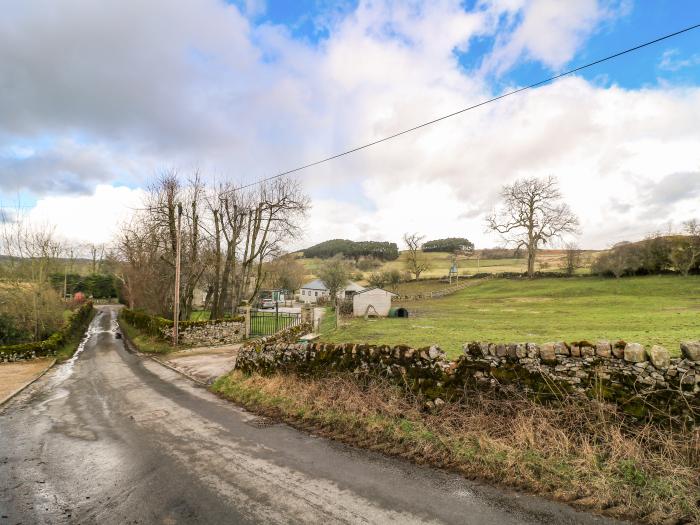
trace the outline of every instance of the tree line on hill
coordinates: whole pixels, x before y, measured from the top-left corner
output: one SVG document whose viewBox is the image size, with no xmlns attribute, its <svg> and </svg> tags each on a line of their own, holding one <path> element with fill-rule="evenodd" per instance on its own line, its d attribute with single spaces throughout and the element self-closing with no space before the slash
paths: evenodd
<svg viewBox="0 0 700 525">
<path fill-rule="evenodd" d="M 309 258 L 315 258 L 328 259 L 339 255 L 357 261 L 362 257 L 366 258 L 370 257 L 382 261 L 389 261 L 396 260 L 399 256 L 399 251 L 396 243 L 372 241 L 354 241 L 343 239 L 334 239 L 325 241 L 303 250 L 304 257 Z"/>
<path fill-rule="evenodd" d="M 450 237 L 450 238 L 431 240 L 422 244 L 421 248 L 423 252 L 459 253 L 466 254 L 471 254 L 474 250 L 474 244 L 466 238 L 460 238 Z"/>
<path fill-rule="evenodd" d="M 628 242 L 619 243 L 607 251 L 600 254 L 593 264 L 591 269 L 592 273 L 617 277 L 628 275 L 640 275 L 676 272 L 686 276 L 692 273 L 700 273 L 700 224 L 695 220 L 689 220 L 684 225 L 683 235 L 669 235 L 655 234 L 642 241 L 632 243 Z"/>
<path fill-rule="evenodd" d="M 382 261 L 389 261 L 396 260 L 399 256 L 399 251 L 397 243 L 372 241 L 354 241 L 343 239 L 334 239 L 322 242 L 303 250 L 304 257 L 327 259 L 340 255 L 344 257 L 358 261 L 362 258 L 371 258 Z M 427 241 L 421 244 L 420 249 L 425 253 L 433 252 L 471 254 L 474 250 L 474 244 L 466 238 L 452 238 L 439 239 Z"/>
</svg>

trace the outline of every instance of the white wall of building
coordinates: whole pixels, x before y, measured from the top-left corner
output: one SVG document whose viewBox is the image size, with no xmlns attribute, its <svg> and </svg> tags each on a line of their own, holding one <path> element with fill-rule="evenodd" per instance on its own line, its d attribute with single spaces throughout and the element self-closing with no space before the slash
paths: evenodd
<svg viewBox="0 0 700 525">
<path fill-rule="evenodd" d="M 379 289 L 378 288 L 359 293 L 353 297 L 353 315 L 358 317 L 363 316 L 366 314 L 368 306 L 373 306 L 379 316 L 388 316 L 391 304 L 392 293 L 385 290 Z"/>
<path fill-rule="evenodd" d="M 307 289 L 302 288 L 297 296 L 300 301 L 306 303 L 316 303 L 320 297 L 330 298 L 330 295 L 328 291 L 317 290 Z M 339 299 L 345 299 L 346 294 L 345 290 L 341 290 L 338 294 Z"/>
</svg>

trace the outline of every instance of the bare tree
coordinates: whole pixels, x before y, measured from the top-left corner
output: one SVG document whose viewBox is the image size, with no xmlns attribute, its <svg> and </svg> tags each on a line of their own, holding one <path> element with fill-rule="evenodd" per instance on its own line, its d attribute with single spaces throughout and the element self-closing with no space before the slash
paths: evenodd
<svg viewBox="0 0 700 525">
<path fill-rule="evenodd" d="M 568 275 L 573 275 L 577 269 L 581 267 L 582 259 L 582 251 L 579 247 L 575 242 L 571 242 L 566 245 L 565 254 L 565 270 Z"/>
<path fill-rule="evenodd" d="M 336 313 L 336 329 L 339 325 L 340 311 L 338 301 L 339 292 L 346 286 L 350 273 L 348 265 L 342 258 L 342 256 L 337 255 L 324 263 L 318 270 L 318 276 L 325 285 L 334 304 Z"/>
<path fill-rule="evenodd" d="M 265 285 L 278 289 L 286 290 L 293 293 L 303 285 L 306 274 L 306 268 L 291 255 L 287 255 L 275 259 L 264 266 L 264 281 Z"/>
<path fill-rule="evenodd" d="M 423 252 L 421 248 L 422 241 L 425 237 L 415 233 L 404 233 L 403 240 L 407 247 L 407 253 L 405 263 L 406 268 L 410 273 L 414 275 L 416 280 L 418 280 L 421 274 L 426 270 L 430 269 L 431 265 L 429 259 Z"/>
<path fill-rule="evenodd" d="M 209 200 L 213 226 L 213 235 L 211 239 L 214 269 L 210 276 L 209 292 L 211 296 L 213 318 L 233 309 L 243 300 L 252 301 L 257 294 L 264 279 L 264 263 L 281 254 L 281 246 L 297 236 L 300 231 L 299 224 L 308 209 L 308 198 L 302 191 L 298 182 L 292 179 L 279 178 L 248 190 L 238 190 L 230 184 L 220 185 Z"/>
<path fill-rule="evenodd" d="M 562 198 L 556 178 L 550 176 L 545 179 L 531 178 L 521 179 L 503 187 L 501 194 L 503 202 L 501 208 L 494 211 L 487 219 L 487 228 L 502 235 L 505 241 L 527 250 L 527 271 L 530 278 L 534 275 L 536 258 L 539 247 L 566 233 L 576 233 L 579 223 L 577 218 L 566 203 L 560 202 Z"/>
<path fill-rule="evenodd" d="M 115 255 L 121 264 L 115 273 L 121 282 L 124 293 L 131 306 L 145 308 L 155 313 L 170 317 L 174 309 L 175 262 L 177 238 L 177 211 L 181 204 L 183 211 L 181 229 L 181 280 L 179 312 L 182 319 L 188 318 L 191 311 L 194 293 L 208 262 L 203 251 L 202 227 L 200 215 L 204 187 L 197 172 L 184 184 L 176 172 L 170 171 L 163 174 L 150 185 L 144 208 L 136 213 L 130 222 L 123 225 L 117 241 Z"/>
<path fill-rule="evenodd" d="M 193 306 L 195 290 L 199 288 L 206 290 L 206 304 L 211 310 L 211 318 L 218 318 L 234 310 L 242 300 L 253 301 L 264 279 L 264 264 L 280 255 L 282 245 L 298 235 L 300 220 L 308 208 L 308 200 L 295 180 L 282 178 L 242 190 L 228 182 L 207 190 L 197 172 L 185 182 L 173 171 L 162 174 L 150 187 L 144 208 L 136 213 L 130 222 L 123 225 L 113 256 L 117 263 L 114 271 L 122 285 L 123 295 L 133 307 L 141 307 L 164 316 L 170 316 L 174 309 L 173 303 L 178 211 L 182 205 L 180 310 L 182 319 L 188 318 Z"/>
<path fill-rule="evenodd" d="M 92 243 L 87 246 L 91 260 L 91 273 L 96 273 L 101 270 L 103 259 L 104 261 L 105 248 L 104 244 L 96 244 Z"/>
<path fill-rule="evenodd" d="M 326 261 L 318 270 L 318 277 L 325 285 L 329 292 L 331 299 L 336 300 L 341 290 L 346 286 L 350 272 L 347 264 L 339 255 Z"/>
<path fill-rule="evenodd" d="M 301 190 L 299 183 L 293 179 L 280 178 L 258 185 L 251 195 L 252 205 L 248 208 L 242 247 L 241 269 L 234 297 L 237 305 L 244 298 L 250 301 L 257 295 L 261 282 L 263 262 L 270 257 L 279 254 L 281 243 L 295 238 L 299 232 L 299 219 L 304 216 L 308 207 L 308 198 Z"/>
<path fill-rule="evenodd" d="M 684 236 L 676 240 L 671 250 L 670 257 L 673 264 L 677 270 L 681 272 L 683 276 L 687 276 L 692 268 L 700 261 L 700 224 L 695 218 L 684 223 L 683 228 Z"/>
<path fill-rule="evenodd" d="M 4 286 L 0 287 L 0 313 L 11 317 L 15 325 L 28 334 L 34 340 L 39 340 L 59 327 L 63 320 L 62 314 L 65 305 L 50 285 L 49 278 L 52 273 L 58 273 L 61 268 L 61 255 L 65 249 L 62 243 L 56 238 L 53 226 L 32 224 L 19 206 L 17 212 L 10 215 L 3 212 L 0 222 L 0 254 L 4 255 L 1 271 Z"/>
</svg>

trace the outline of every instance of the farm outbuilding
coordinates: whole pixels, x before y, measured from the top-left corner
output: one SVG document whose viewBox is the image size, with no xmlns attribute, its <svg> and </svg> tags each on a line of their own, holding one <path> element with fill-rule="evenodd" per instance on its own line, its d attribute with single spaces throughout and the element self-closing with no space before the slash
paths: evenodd
<svg viewBox="0 0 700 525">
<path fill-rule="evenodd" d="M 378 288 L 368 288 L 353 295 L 353 315 L 357 317 L 368 315 L 372 315 L 384 317 L 388 316 L 391 308 L 391 299 L 397 294 Z"/>
<path fill-rule="evenodd" d="M 324 282 L 320 279 L 316 279 L 308 283 L 304 284 L 301 288 L 297 297 L 302 303 L 316 303 L 319 298 L 330 298 L 330 293 Z M 352 281 L 348 280 L 346 286 L 339 291 L 338 296 L 339 299 L 348 299 L 360 291 L 364 290 L 364 287 Z"/>
</svg>

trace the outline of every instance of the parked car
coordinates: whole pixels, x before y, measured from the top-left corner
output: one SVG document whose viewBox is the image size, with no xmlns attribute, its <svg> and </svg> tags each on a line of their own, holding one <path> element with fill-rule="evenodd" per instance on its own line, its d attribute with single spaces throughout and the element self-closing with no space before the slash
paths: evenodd
<svg viewBox="0 0 700 525">
<path fill-rule="evenodd" d="M 261 300 L 261 306 L 259 306 L 263 309 L 270 309 L 275 308 L 275 301 L 271 298 L 266 298 Z"/>
</svg>

